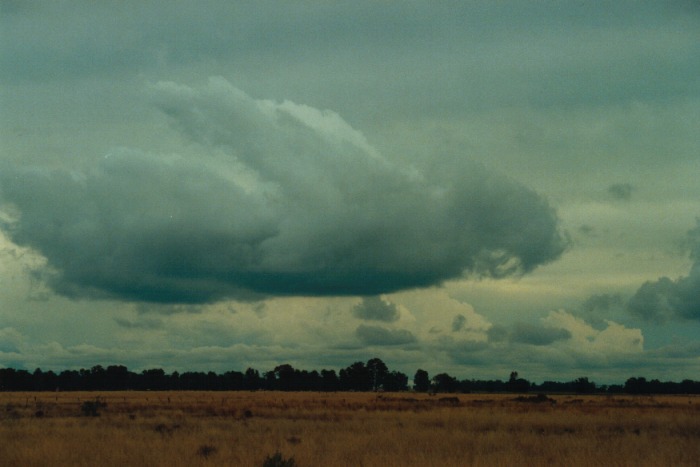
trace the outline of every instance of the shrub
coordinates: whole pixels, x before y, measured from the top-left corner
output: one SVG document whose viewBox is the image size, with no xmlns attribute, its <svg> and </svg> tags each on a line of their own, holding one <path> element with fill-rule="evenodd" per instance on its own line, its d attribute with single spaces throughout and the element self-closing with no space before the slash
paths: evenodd
<svg viewBox="0 0 700 467">
<path fill-rule="evenodd" d="M 214 454 L 217 450 L 215 446 L 209 445 L 201 445 L 196 453 L 200 456 L 204 457 L 205 459 Z"/>
<path fill-rule="evenodd" d="M 91 416 L 95 417 L 100 415 L 99 410 L 106 407 L 107 405 L 106 403 L 101 401 L 98 398 L 93 401 L 85 401 L 81 406 L 81 410 L 84 416 Z"/>
<path fill-rule="evenodd" d="M 275 455 L 270 456 L 268 455 L 263 463 L 263 467 L 295 467 L 296 465 L 294 458 L 292 456 L 288 459 L 284 459 L 279 451 L 274 454 Z"/>
</svg>

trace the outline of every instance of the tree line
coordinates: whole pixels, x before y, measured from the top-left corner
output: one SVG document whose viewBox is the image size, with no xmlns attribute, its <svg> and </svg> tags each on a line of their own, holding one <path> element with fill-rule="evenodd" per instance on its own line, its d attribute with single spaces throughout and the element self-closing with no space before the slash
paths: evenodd
<svg viewBox="0 0 700 467">
<path fill-rule="evenodd" d="M 520 377 L 516 371 L 511 372 L 507 380 L 493 380 L 459 379 L 446 373 L 440 373 L 431 377 L 427 371 L 418 368 L 410 384 L 408 375 L 398 371 L 391 371 L 380 358 L 372 358 L 366 362 L 358 361 L 339 371 L 332 370 L 310 371 L 297 369 L 289 364 L 283 364 L 263 373 L 250 367 L 244 371 L 229 371 L 219 374 L 212 372 L 173 372 L 169 374 L 160 368 L 143 370 L 139 373 L 131 371 L 124 365 L 94 366 L 89 369 L 65 370 L 58 373 L 37 369 L 32 372 L 22 369 L 0 368 L 0 391 L 71 391 L 168 390 L 198 390 L 223 391 L 252 390 L 291 391 L 383 391 L 396 392 L 412 390 L 419 392 L 462 393 L 519 393 L 536 392 L 540 393 L 617 394 L 700 394 L 700 382 L 687 379 L 680 382 L 662 382 L 656 379 L 648 380 L 643 377 L 631 377 L 624 384 L 598 385 L 584 376 L 568 382 L 545 381 L 539 385 Z"/>
</svg>

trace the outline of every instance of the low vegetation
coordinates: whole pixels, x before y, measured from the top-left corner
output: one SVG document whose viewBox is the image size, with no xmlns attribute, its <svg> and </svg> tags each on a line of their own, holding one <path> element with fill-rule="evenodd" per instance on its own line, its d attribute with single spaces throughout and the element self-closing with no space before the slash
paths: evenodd
<svg viewBox="0 0 700 467">
<path fill-rule="evenodd" d="M 700 458 L 700 396 L 591 395 L 433 394 L 410 392 L 287 392 L 253 391 L 219 392 L 187 391 L 121 391 L 117 392 L 0 392 L 0 457 L 3 465 L 30 466 L 121 466 L 125 465 L 180 466 L 231 465 L 258 466 L 363 466 L 564 465 L 695 466 Z M 86 407 L 96 407 L 99 416 L 86 416 Z"/>
</svg>

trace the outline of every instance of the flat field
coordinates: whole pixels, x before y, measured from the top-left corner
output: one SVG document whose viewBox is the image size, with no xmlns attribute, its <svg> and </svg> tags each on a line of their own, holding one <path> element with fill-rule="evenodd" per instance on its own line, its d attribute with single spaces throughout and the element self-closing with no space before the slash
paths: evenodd
<svg viewBox="0 0 700 467">
<path fill-rule="evenodd" d="M 259 466 L 278 452 L 280 461 L 293 458 L 295 466 L 579 466 L 700 466 L 700 396 L 586 396 L 442 395 L 399 393 L 172 392 L 63 392 L 59 393 L 0 393 L 0 464 L 4 466 Z"/>
</svg>

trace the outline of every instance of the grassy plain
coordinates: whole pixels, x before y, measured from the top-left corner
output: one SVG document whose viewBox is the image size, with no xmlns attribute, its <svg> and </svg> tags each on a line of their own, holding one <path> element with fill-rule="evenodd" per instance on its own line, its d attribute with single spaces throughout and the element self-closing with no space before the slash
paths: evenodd
<svg viewBox="0 0 700 467">
<path fill-rule="evenodd" d="M 293 458 L 296 466 L 560 466 L 700 466 L 700 396 L 551 396 L 547 399 L 527 396 L 518 401 L 514 395 L 431 395 L 402 393 L 167 392 L 60 393 L 0 393 L 0 464 L 10 466 L 261 466 L 267 457 L 279 452 L 284 459 Z M 98 400 L 107 406 L 98 407 L 99 416 L 85 415 L 85 403 Z"/>
</svg>

